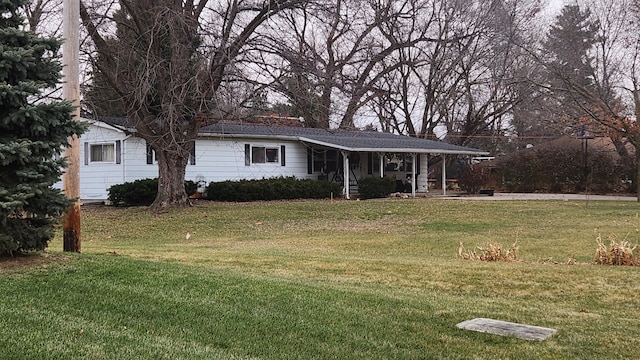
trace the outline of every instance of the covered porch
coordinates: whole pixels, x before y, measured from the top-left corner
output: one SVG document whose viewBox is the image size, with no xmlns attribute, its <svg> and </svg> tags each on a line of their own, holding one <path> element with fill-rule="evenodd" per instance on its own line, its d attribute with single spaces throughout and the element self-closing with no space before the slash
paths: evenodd
<svg viewBox="0 0 640 360">
<path fill-rule="evenodd" d="M 388 176 L 396 179 L 396 191 L 406 193 L 413 197 L 420 193 L 428 193 L 433 190 L 435 184 L 440 182 L 442 195 L 447 195 L 447 161 L 450 157 L 487 155 L 484 151 L 421 139 L 409 138 L 438 144 L 446 148 L 403 148 L 399 147 L 377 148 L 372 144 L 367 148 L 356 148 L 346 149 L 337 145 L 306 143 L 308 151 L 308 173 L 317 177 L 318 180 L 338 182 L 343 184 L 343 195 L 349 200 L 357 191 L 358 182 L 361 178 L 376 176 L 383 177 Z M 436 175 L 429 172 L 430 160 L 436 157 L 441 164 L 441 172 Z"/>
</svg>

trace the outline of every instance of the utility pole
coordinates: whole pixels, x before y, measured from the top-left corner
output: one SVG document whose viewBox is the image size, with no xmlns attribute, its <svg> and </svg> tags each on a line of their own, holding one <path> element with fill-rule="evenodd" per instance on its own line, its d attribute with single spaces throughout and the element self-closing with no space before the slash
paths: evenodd
<svg viewBox="0 0 640 360">
<path fill-rule="evenodd" d="M 65 99 L 71 101 L 75 107 L 72 114 L 75 121 L 80 121 L 79 55 L 79 0 L 63 0 L 63 35 L 64 39 L 63 50 L 63 95 Z M 70 146 L 64 151 L 69 165 L 63 175 L 63 189 L 67 198 L 77 199 L 67 210 L 64 215 L 63 230 L 63 252 L 80 252 L 81 247 L 80 234 L 80 205 L 79 201 L 80 193 L 80 144 L 77 135 L 69 139 Z"/>
</svg>

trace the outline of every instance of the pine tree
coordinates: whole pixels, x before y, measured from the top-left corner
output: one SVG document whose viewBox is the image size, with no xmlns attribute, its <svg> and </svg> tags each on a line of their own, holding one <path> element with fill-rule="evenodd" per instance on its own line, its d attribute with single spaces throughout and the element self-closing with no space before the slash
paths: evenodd
<svg viewBox="0 0 640 360">
<path fill-rule="evenodd" d="M 589 8 L 583 10 L 577 5 L 566 5 L 552 26 L 543 45 L 544 50 L 550 57 L 548 78 L 554 92 L 553 96 L 558 103 L 557 108 L 559 115 L 569 121 L 576 122 L 583 114 L 583 109 L 590 106 L 585 99 L 575 95 L 575 88 L 583 88 L 595 91 L 597 85 L 595 81 L 596 77 L 592 54 L 593 49 L 598 40 L 599 23 L 592 19 Z"/>
<path fill-rule="evenodd" d="M 25 4 L 23 0 L 1 0 L 0 5 L 0 255 L 11 254 L 44 249 L 54 233 L 54 225 L 61 214 L 71 203 L 62 192 L 52 187 L 60 178 L 66 161 L 60 156 L 70 136 L 80 134 L 84 128 L 83 124 L 73 121 L 71 112 L 73 108 L 70 102 L 63 101 L 37 102 L 33 100 L 46 89 L 54 87 L 60 80 L 61 65 L 57 54 L 61 44 L 58 39 L 41 37 L 32 32 L 24 31 L 24 19 L 19 13 L 19 9 Z"/>
<path fill-rule="evenodd" d="M 577 5 L 567 5 L 562 9 L 561 13 L 556 19 L 556 23 L 552 25 L 545 43 L 544 44 L 545 49 L 553 56 L 553 63 L 562 76 L 573 79 L 577 78 L 586 85 L 588 85 L 593 82 L 593 68 L 592 63 L 593 59 L 590 54 L 597 41 L 599 26 L 598 22 L 592 19 L 590 10 L 588 8 L 583 10 Z"/>
</svg>

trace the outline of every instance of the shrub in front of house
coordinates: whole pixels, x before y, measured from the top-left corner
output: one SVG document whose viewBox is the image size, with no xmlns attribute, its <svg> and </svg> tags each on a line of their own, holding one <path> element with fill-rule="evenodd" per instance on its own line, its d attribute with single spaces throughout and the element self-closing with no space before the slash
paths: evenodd
<svg viewBox="0 0 640 360">
<path fill-rule="evenodd" d="M 276 178 L 248 180 L 212 182 L 207 186 L 206 199 L 218 201 L 237 202 L 242 202 L 267 200 L 308 199 L 317 199 L 328 198 L 340 194 L 342 189 L 340 185 L 332 182 L 303 179 L 297 179 L 294 177 L 278 177 Z"/>
<path fill-rule="evenodd" d="M 135 206 L 148 206 L 155 200 L 158 188 L 158 178 L 148 178 L 111 186 L 108 190 L 108 200 L 114 205 L 118 206 L 122 205 Z M 188 195 L 195 193 L 198 185 L 193 181 L 187 180 L 185 183 L 185 189 Z"/>
<path fill-rule="evenodd" d="M 367 178 L 363 178 L 358 181 L 358 191 L 361 197 L 366 199 L 387 197 L 391 193 L 395 192 L 396 188 L 396 182 L 393 178 L 389 177 L 369 177 Z"/>
<path fill-rule="evenodd" d="M 461 189 L 466 192 L 470 194 L 475 194 L 485 187 L 489 180 L 489 168 L 484 168 L 476 164 L 469 164 L 461 169 L 458 176 L 458 183 Z"/>
</svg>

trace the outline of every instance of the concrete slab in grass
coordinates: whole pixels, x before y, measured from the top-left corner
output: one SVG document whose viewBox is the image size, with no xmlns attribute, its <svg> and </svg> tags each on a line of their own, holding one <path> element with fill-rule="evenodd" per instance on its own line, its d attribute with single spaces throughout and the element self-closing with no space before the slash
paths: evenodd
<svg viewBox="0 0 640 360">
<path fill-rule="evenodd" d="M 463 329 L 500 335 L 516 337 L 521 339 L 530 340 L 541 341 L 545 340 L 557 332 L 557 330 L 549 328 L 523 324 L 514 323 L 491 319 L 483 318 L 475 318 L 475 319 L 464 321 L 456 325 L 458 328 Z"/>
</svg>

